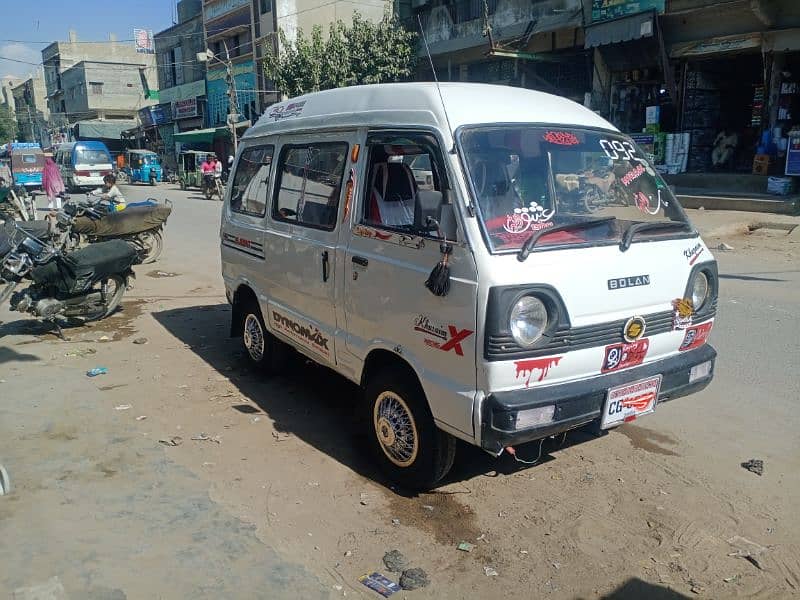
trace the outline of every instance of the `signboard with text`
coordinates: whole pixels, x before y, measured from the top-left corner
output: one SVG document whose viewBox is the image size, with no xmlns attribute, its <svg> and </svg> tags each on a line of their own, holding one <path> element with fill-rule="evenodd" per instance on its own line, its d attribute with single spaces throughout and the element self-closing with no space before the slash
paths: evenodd
<svg viewBox="0 0 800 600">
<path fill-rule="evenodd" d="M 197 98 L 187 98 L 189 99 L 178 100 L 172 103 L 172 109 L 173 117 L 175 120 L 196 117 L 198 113 Z"/>
<path fill-rule="evenodd" d="M 135 48 L 137 53 L 155 54 L 153 33 L 151 30 L 139 29 L 134 29 L 133 31 Z"/>
<path fill-rule="evenodd" d="M 614 19 L 652 10 L 663 13 L 665 9 L 665 0 L 592 0 L 592 12 L 591 19 L 593 23 L 603 21 Z"/>
</svg>

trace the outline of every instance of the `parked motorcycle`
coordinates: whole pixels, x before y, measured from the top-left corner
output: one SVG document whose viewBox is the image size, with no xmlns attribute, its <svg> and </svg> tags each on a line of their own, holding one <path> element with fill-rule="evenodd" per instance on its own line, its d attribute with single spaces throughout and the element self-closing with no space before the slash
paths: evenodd
<svg viewBox="0 0 800 600">
<path fill-rule="evenodd" d="M 53 324 L 62 338 L 59 318 L 84 322 L 94 321 L 107 317 L 116 310 L 134 275 L 131 267 L 136 263 L 137 253 L 129 244 L 121 240 L 103 242 L 70 252 L 66 252 L 38 237 L 48 225 L 44 222 L 20 223 L 8 220 L 0 229 L 0 305 L 9 299 L 11 310 L 29 314 Z M 27 288 L 16 290 L 24 282 L 30 282 Z"/>
<path fill-rule="evenodd" d="M 207 200 L 211 200 L 216 193 L 220 201 L 224 199 L 224 190 L 221 182 L 221 178 L 213 174 L 205 174 L 203 177 L 203 191 Z"/>
<path fill-rule="evenodd" d="M 0 188 L 0 221 L 29 221 L 35 219 L 35 197 L 29 194 L 24 186 L 0 187 Z"/>
<path fill-rule="evenodd" d="M 85 202 L 79 203 L 70 201 L 64 204 L 64 212 L 70 217 L 66 223 L 60 223 L 62 228 L 69 227 L 69 243 L 75 246 L 80 246 L 115 239 L 123 240 L 130 243 L 137 250 L 138 262 L 142 264 L 149 264 L 156 261 L 163 251 L 163 229 L 172 210 L 172 204 L 168 199 L 163 203 L 151 199 L 141 203 L 131 203 L 122 211 L 109 212 L 103 202 Z"/>
</svg>

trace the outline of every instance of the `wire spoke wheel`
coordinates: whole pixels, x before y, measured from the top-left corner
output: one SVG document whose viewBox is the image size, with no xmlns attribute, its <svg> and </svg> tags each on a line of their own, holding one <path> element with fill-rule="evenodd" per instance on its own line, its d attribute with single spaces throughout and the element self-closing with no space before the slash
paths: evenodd
<svg viewBox="0 0 800 600">
<path fill-rule="evenodd" d="M 413 464 L 417 457 L 419 450 L 419 435 L 414 417 L 406 402 L 394 392 L 387 391 L 382 393 L 374 404 L 373 417 L 373 427 L 381 448 L 388 459 L 397 466 L 405 468 Z"/>
<path fill-rule="evenodd" d="M 248 313 L 244 321 L 243 334 L 243 343 L 253 361 L 259 363 L 263 360 L 265 353 L 265 336 L 259 319 L 254 313 Z"/>
</svg>

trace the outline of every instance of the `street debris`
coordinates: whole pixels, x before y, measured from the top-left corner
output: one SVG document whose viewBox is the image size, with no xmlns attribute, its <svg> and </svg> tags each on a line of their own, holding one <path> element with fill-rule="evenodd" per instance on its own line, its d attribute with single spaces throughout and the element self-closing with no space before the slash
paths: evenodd
<svg viewBox="0 0 800 600">
<path fill-rule="evenodd" d="M 475 539 L 477 540 L 475 541 L 485 541 L 486 539 L 486 535 L 487 534 L 483 533 Z"/>
<path fill-rule="evenodd" d="M 182 445 L 183 441 L 182 437 L 178 436 L 173 436 L 173 437 L 157 440 L 162 444 L 169 446 L 177 446 Z"/>
<path fill-rule="evenodd" d="M 344 557 L 351 557 L 353 553 L 349 550 L 348 550 L 344 552 Z"/>
<path fill-rule="evenodd" d="M 728 556 L 743 558 L 752 564 L 760 570 L 764 570 L 763 559 L 762 557 L 769 549 L 746 538 L 737 535 L 727 540 L 730 545 L 734 547 L 736 551 L 728 554 Z"/>
<path fill-rule="evenodd" d="M 108 369 L 105 367 L 96 367 L 86 372 L 87 377 L 97 377 L 95 376 L 103 375 L 108 373 Z"/>
<path fill-rule="evenodd" d="M 132 408 L 132 406 L 128 404 L 122 404 L 124 405 L 119 405 L 115 407 L 115 410 L 119 411 L 128 410 Z"/>
<path fill-rule="evenodd" d="M 96 354 L 96 350 L 92 348 L 81 348 L 64 354 L 65 357 L 85 357 L 91 355 Z"/>
<path fill-rule="evenodd" d="M 212 436 L 214 437 L 209 436 L 205 433 L 201 432 L 201 433 L 195 436 L 191 437 L 192 440 L 197 441 L 209 441 L 214 442 L 218 444 L 220 443 L 220 436 Z"/>
<path fill-rule="evenodd" d="M 402 553 L 395 549 L 388 552 L 383 556 L 383 563 L 390 572 L 397 572 L 399 573 L 405 570 L 408 566 L 408 562 L 406 558 Z"/>
<path fill-rule="evenodd" d="M 393 526 L 394 525 L 396 526 L 400 525 L 400 519 L 396 518 L 393 518 L 391 521 Z"/>
<path fill-rule="evenodd" d="M 141 337 L 133 340 L 133 344 L 140 345 L 147 344 L 149 340 L 145 337 Z"/>
<path fill-rule="evenodd" d="M 727 577 L 722 580 L 726 583 L 736 583 L 741 577 L 740 573 L 735 575 L 731 577 Z"/>
<path fill-rule="evenodd" d="M 282 432 L 273 431 L 272 434 L 273 438 L 278 442 L 286 441 L 290 438 L 290 434 Z"/>
<path fill-rule="evenodd" d="M 434 510 L 434 507 L 431 505 L 423 505 L 422 508 L 431 512 L 435 511 Z"/>
<path fill-rule="evenodd" d="M 377 592 L 387 598 L 401 589 L 400 585 L 390 580 L 381 574 L 376 572 L 369 575 L 363 575 L 357 580 L 367 587 Z"/>
<path fill-rule="evenodd" d="M 101 342 L 106 342 L 111 341 L 111 338 L 109 337 L 110 336 L 104 335 L 97 340 Z"/>
<path fill-rule="evenodd" d="M 763 460 L 757 459 L 751 459 L 747 461 L 742 463 L 741 462 L 741 467 L 747 470 L 760 476 L 764 475 L 763 474 L 764 468 Z"/>
<path fill-rule="evenodd" d="M 146 415 L 139 415 L 141 416 L 137 416 L 136 419 L 138 421 L 142 421 L 148 418 L 147 417 Z"/>
<path fill-rule="evenodd" d="M 715 249 L 721 251 L 733 251 L 734 247 L 729 245 L 729 244 L 723 242 L 714 248 Z"/>
<path fill-rule="evenodd" d="M 470 552 L 474 549 L 474 545 L 468 542 L 464 541 L 462 541 L 457 545 L 457 549 L 464 552 Z"/>
<path fill-rule="evenodd" d="M 498 576 L 498 572 L 493 568 L 489 566 L 484 566 L 484 574 L 488 577 L 494 577 Z"/>
<path fill-rule="evenodd" d="M 405 590 L 413 590 L 427 586 L 430 582 L 427 574 L 422 568 L 411 568 L 406 570 L 401 574 L 400 581 L 400 587 Z"/>
<path fill-rule="evenodd" d="M 360 504 L 364 506 L 368 506 L 368 494 L 363 492 L 361 493 L 360 494 Z"/>
<path fill-rule="evenodd" d="M 11 492 L 11 484 L 9 475 L 5 468 L 0 464 L 0 496 L 7 495 Z"/>
</svg>

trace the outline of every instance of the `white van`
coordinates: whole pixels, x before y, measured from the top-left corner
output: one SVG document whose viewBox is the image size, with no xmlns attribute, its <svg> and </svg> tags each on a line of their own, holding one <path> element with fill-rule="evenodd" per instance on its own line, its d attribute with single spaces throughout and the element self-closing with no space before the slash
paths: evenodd
<svg viewBox="0 0 800 600">
<path fill-rule="evenodd" d="M 243 137 L 226 195 L 221 228 L 222 269 L 228 300 L 233 304 L 232 335 L 241 335 L 250 360 L 274 368 L 290 347 L 361 385 L 363 412 L 377 459 L 394 481 L 423 489 L 441 480 L 453 463 L 457 437 L 496 456 L 512 447 L 584 426 L 600 432 L 655 411 L 659 403 L 701 390 L 711 382 L 716 351 L 706 342 L 717 310 L 717 264 L 668 187 L 635 143 L 593 112 L 562 98 L 529 90 L 489 85 L 411 83 L 344 88 L 307 95 L 272 106 Z M 430 171 L 430 186 L 424 190 L 414 163 Z M 520 451 L 535 456 L 536 447 Z"/>
<path fill-rule="evenodd" d="M 110 152 L 104 143 L 99 141 L 80 141 L 60 144 L 54 155 L 54 160 L 58 166 L 66 188 L 70 191 L 76 192 L 82 189 L 97 188 L 102 186 L 104 176 L 113 173 L 113 167 Z"/>
</svg>

